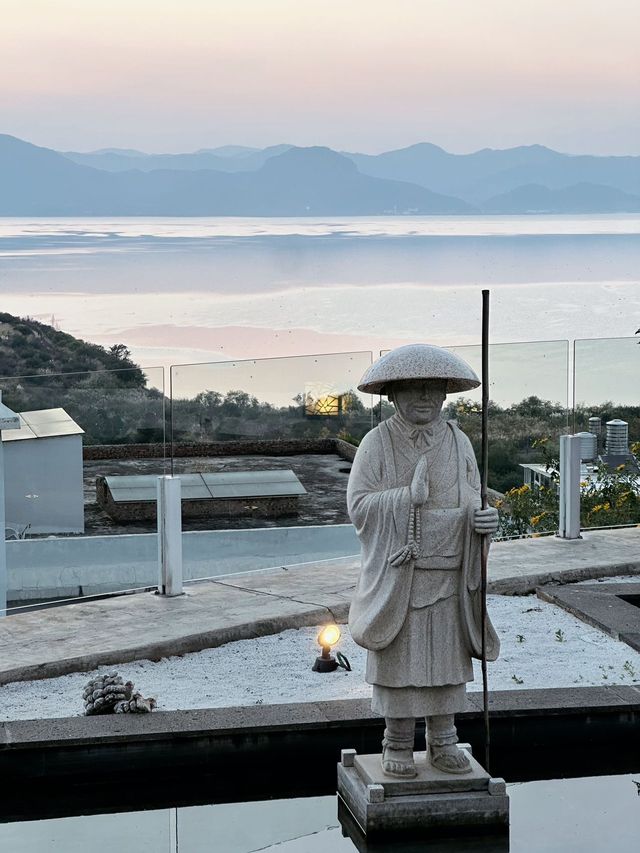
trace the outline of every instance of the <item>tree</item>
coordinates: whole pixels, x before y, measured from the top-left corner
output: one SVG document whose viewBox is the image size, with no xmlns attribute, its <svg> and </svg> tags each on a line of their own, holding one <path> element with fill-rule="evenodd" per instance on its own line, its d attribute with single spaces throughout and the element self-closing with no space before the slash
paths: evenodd
<svg viewBox="0 0 640 853">
<path fill-rule="evenodd" d="M 109 353 L 118 359 L 124 361 L 131 362 L 131 352 L 125 344 L 119 343 L 111 346 L 108 350 Z"/>
</svg>

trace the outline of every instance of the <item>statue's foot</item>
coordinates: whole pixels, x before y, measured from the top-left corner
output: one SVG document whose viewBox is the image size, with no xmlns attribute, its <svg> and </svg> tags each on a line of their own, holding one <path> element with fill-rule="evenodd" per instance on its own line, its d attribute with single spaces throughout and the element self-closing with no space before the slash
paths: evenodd
<svg viewBox="0 0 640 853">
<path fill-rule="evenodd" d="M 410 778 L 417 776 L 417 772 L 412 749 L 393 749 L 387 746 L 383 746 L 382 763 L 383 772 L 387 775 L 399 778 Z"/>
<path fill-rule="evenodd" d="M 471 771 L 471 764 L 468 756 L 465 750 L 460 749 L 457 745 L 454 744 L 441 747 L 430 745 L 429 749 L 431 766 L 443 772 L 454 774 L 464 774 Z"/>
</svg>

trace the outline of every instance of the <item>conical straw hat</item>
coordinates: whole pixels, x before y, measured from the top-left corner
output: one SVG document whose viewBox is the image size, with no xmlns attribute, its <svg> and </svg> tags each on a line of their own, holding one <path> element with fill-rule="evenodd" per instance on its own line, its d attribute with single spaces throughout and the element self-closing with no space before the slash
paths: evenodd
<svg viewBox="0 0 640 853">
<path fill-rule="evenodd" d="M 424 344 L 410 344 L 394 349 L 381 357 L 365 372 L 358 387 L 361 392 L 376 394 L 388 393 L 387 387 L 389 383 L 400 380 L 418 379 L 440 379 L 447 381 L 446 392 L 451 393 L 469 390 L 480 386 L 480 381 L 470 366 L 460 358 L 447 350 L 436 346 Z"/>
</svg>

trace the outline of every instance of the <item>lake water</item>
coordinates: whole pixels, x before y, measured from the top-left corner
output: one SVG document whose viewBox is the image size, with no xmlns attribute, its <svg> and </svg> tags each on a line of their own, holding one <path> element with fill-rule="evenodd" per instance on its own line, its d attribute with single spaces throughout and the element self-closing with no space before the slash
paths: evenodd
<svg viewBox="0 0 640 853">
<path fill-rule="evenodd" d="M 480 332 L 481 288 L 492 289 L 491 338 L 500 342 L 630 336 L 640 325 L 640 217 L 636 215 L 550 216 L 390 217 L 308 219 L 172 218 L 88 219 L 0 219 L 0 310 L 54 322 L 64 331 L 100 343 L 126 342 L 136 360 L 146 366 L 240 358 L 383 349 L 418 339 L 444 345 L 478 343 Z"/>
</svg>

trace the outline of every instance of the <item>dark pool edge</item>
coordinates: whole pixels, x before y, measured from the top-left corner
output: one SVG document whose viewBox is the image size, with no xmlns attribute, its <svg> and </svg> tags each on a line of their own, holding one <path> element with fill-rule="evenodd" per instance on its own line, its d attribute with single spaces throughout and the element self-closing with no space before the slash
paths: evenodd
<svg viewBox="0 0 640 853">
<path fill-rule="evenodd" d="M 17 720 L 0 723 L 0 751 L 39 747 L 43 749 L 52 749 L 61 746 L 94 746 L 142 741 L 187 738 L 202 736 L 267 735 L 271 732 L 299 732 L 338 727 L 365 726 L 379 726 L 383 721 L 370 711 L 370 699 L 343 699 L 317 702 L 163 711 L 140 715 L 112 715 L 93 717 L 82 716 L 33 720 Z M 640 713 L 640 685 L 610 685 L 612 686 L 496 691 L 490 692 L 490 715 L 493 720 L 531 716 L 548 717 L 595 713 L 600 714 L 617 714 L 624 711 Z M 482 693 L 467 694 L 468 710 L 456 716 L 460 723 L 476 719 L 482 715 Z"/>
<path fill-rule="evenodd" d="M 385 721 L 372 715 L 368 698 L 322 702 L 165 712 L 137 715 L 6 722 L 0 728 L 0 776 L 8 782 L 0 806 L 0 822 L 112 812 L 335 794 L 337 765 L 343 748 L 352 748 L 361 754 L 379 752 Z M 615 686 L 603 687 L 493 692 L 492 696 L 490 773 L 511 782 L 640 772 L 640 688 Z M 469 710 L 457 716 L 458 733 L 482 762 L 485 751 L 481 694 L 470 694 Z M 416 747 L 424 750 L 424 720 L 417 723 Z"/>
</svg>

